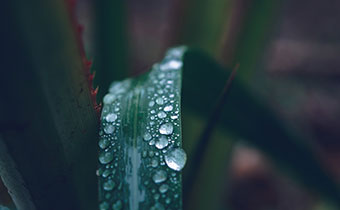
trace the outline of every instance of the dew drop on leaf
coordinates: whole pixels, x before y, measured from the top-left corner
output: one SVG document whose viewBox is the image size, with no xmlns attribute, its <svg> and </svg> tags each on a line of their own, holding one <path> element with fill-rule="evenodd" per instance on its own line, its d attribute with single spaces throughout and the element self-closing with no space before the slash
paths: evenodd
<svg viewBox="0 0 340 210">
<path fill-rule="evenodd" d="M 112 134 L 113 133 L 115 129 L 113 125 L 106 125 L 104 128 L 104 132 L 107 134 Z"/>
<path fill-rule="evenodd" d="M 163 98 L 160 97 L 156 99 L 156 103 L 159 105 L 162 105 L 164 102 Z"/>
<path fill-rule="evenodd" d="M 115 186 L 115 182 L 111 180 L 109 180 L 103 184 L 103 189 L 107 191 L 111 191 Z"/>
<path fill-rule="evenodd" d="M 113 113 L 111 113 L 107 115 L 105 119 L 106 119 L 107 122 L 114 122 L 117 118 L 117 114 Z"/>
<path fill-rule="evenodd" d="M 157 116 L 161 119 L 165 118 L 166 117 L 166 113 L 162 111 L 158 113 Z"/>
<path fill-rule="evenodd" d="M 153 176 L 152 178 L 155 183 L 159 183 L 164 182 L 167 178 L 167 173 L 165 171 L 161 170 L 157 171 L 156 172 Z"/>
<path fill-rule="evenodd" d="M 185 152 L 183 149 L 179 148 L 172 148 L 174 149 L 170 149 L 165 155 L 165 161 L 168 167 L 176 171 L 178 171 L 182 170 L 186 162 L 187 157 Z"/>
<path fill-rule="evenodd" d="M 152 137 L 150 133 L 146 132 L 144 135 L 144 137 L 143 137 L 145 141 L 148 141 L 152 139 Z"/>
<path fill-rule="evenodd" d="M 172 105 L 168 105 L 164 107 L 164 111 L 168 112 L 173 110 L 173 106 Z"/>
<path fill-rule="evenodd" d="M 100 163 L 105 164 L 106 164 L 112 161 L 113 159 L 113 153 L 109 152 L 104 152 L 100 154 L 99 159 Z"/>
<path fill-rule="evenodd" d="M 165 136 L 161 136 L 155 144 L 156 148 L 161 149 L 165 148 L 168 144 L 168 140 Z"/>
<path fill-rule="evenodd" d="M 117 201 L 112 205 L 112 209 L 115 210 L 121 210 L 123 206 L 122 202 L 119 200 Z"/>
<path fill-rule="evenodd" d="M 159 131 L 160 133 L 165 135 L 169 135 L 173 133 L 173 125 L 170 123 L 164 123 L 166 124 L 162 124 L 159 129 Z"/>
<path fill-rule="evenodd" d="M 111 142 L 107 139 L 101 139 L 98 143 L 99 147 L 102 149 L 104 149 L 108 147 L 110 143 Z"/>
<path fill-rule="evenodd" d="M 167 192 L 167 191 L 169 187 L 167 184 L 162 184 L 159 188 L 160 193 L 164 193 Z"/>
</svg>

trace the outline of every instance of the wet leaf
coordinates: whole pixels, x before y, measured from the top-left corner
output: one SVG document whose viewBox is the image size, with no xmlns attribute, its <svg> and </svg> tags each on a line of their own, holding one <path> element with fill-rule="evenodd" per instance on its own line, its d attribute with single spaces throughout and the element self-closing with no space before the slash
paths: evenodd
<svg viewBox="0 0 340 210">
<path fill-rule="evenodd" d="M 135 78 L 112 83 L 107 94 L 103 99 L 104 106 L 102 111 L 99 147 L 99 168 L 97 172 L 99 179 L 99 189 L 100 209 L 107 209 L 111 208 L 118 209 L 182 209 L 182 193 L 181 172 L 186 162 L 186 154 L 182 148 L 180 104 L 181 91 L 182 57 L 185 48 L 174 48 L 168 52 L 162 62 L 153 66 L 150 72 Z"/>
</svg>

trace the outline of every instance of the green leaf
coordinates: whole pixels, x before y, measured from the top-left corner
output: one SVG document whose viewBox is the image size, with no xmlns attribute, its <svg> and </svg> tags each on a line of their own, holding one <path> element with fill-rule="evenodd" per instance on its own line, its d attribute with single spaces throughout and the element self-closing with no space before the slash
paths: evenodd
<svg viewBox="0 0 340 210">
<path fill-rule="evenodd" d="M 5 42 L 3 48 L 7 56 L 1 63 L 3 69 L 7 72 L 1 78 L 0 86 L 3 91 L 3 99 L 0 104 L 1 126 L 1 145 L 0 159 L 9 157 L 12 161 L 4 161 L 1 165 L 0 175 L 9 191 L 18 209 L 95 209 L 97 205 L 97 180 L 95 175 L 96 165 L 96 146 L 98 119 L 93 106 L 83 63 L 69 16 L 68 11 L 63 1 L 52 1 L 34 0 L 30 1 L 14 0 L 2 4 L 1 20 L 5 29 L 3 33 Z"/>
<path fill-rule="evenodd" d="M 150 72 L 136 78 L 112 83 L 109 89 L 109 93 L 103 99 L 104 106 L 102 111 L 99 147 L 99 168 L 97 172 L 99 179 L 99 189 L 100 209 L 112 208 L 117 209 L 182 209 L 182 194 L 181 171 L 186 161 L 186 154 L 181 147 L 182 143 L 180 107 L 182 54 L 186 48 L 176 48 L 169 51 L 162 62 L 153 66 Z"/>
</svg>

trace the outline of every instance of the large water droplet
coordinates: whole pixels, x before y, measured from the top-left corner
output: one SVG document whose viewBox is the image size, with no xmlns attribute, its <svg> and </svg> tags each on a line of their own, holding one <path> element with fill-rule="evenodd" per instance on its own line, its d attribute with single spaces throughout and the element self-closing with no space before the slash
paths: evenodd
<svg viewBox="0 0 340 210">
<path fill-rule="evenodd" d="M 161 119 L 162 119 L 166 117 L 166 113 L 162 111 L 161 111 L 156 115 Z"/>
<path fill-rule="evenodd" d="M 104 128 L 104 132 L 107 134 L 112 134 L 114 132 L 115 128 L 113 125 L 106 125 Z"/>
<path fill-rule="evenodd" d="M 185 152 L 183 149 L 179 148 L 174 148 L 170 150 L 165 154 L 165 161 L 168 167 L 176 171 L 178 171 L 182 170 L 186 162 L 187 157 Z"/>
<path fill-rule="evenodd" d="M 146 132 L 144 135 L 144 137 L 143 137 L 145 141 L 148 141 L 152 139 L 152 137 L 150 133 Z"/>
<path fill-rule="evenodd" d="M 117 118 L 117 114 L 111 113 L 107 115 L 105 119 L 106 119 L 106 121 L 110 122 L 114 122 Z"/>
<path fill-rule="evenodd" d="M 168 140 L 165 136 L 161 136 L 155 144 L 156 148 L 161 149 L 165 148 L 168 144 Z"/>
<path fill-rule="evenodd" d="M 164 111 L 168 112 L 173 110 L 173 106 L 172 105 L 168 105 L 164 107 Z"/>
<path fill-rule="evenodd" d="M 154 182 L 156 183 L 160 183 L 165 181 L 167 179 L 167 175 L 165 171 L 161 170 L 157 171 L 156 172 L 153 176 L 153 178 L 152 176 Z"/>
<path fill-rule="evenodd" d="M 159 187 L 159 191 L 162 193 L 168 192 L 167 191 L 169 187 L 167 184 L 163 184 Z"/>
<path fill-rule="evenodd" d="M 113 159 L 113 153 L 111 152 L 105 152 L 104 154 L 104 152 L 100 154 L 99 159 L 100 163 L 105 164 L 106 164 L 112 161 Z"/>
<path fill-rule="evenodd" d="M 111 191 L 115 186 L 115 182 L 111 180 L 109 180 L 103 184 L 103 189 L 107 191 Z"/>
<path fill-rule="evenodd" d="M 164 123 L 166 124 L 162 124 L 159 129 L 159 131 L 161 134 L 168 135 L 172 134 L 173 130 L 173 125 L 170 123 Z"/>
</svg>

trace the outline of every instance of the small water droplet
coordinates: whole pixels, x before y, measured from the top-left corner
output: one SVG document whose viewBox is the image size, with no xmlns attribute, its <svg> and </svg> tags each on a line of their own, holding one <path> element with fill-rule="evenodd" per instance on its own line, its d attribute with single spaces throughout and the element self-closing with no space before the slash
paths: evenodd
<svg viewBox="0 0 340 210">
<path fill-rule="evenodd" d="M 162 71 L 171 70 L 173 69 L 174 70 L 182 67 L 182 62 L 178 60 L 169 60 L 169 61 L 161 65 L 160 68 Z"/>
<path fill-rule="evenodd" d="M 117 201 L 112 205 L 112 209 L 115 210 L 121 210 L 123 206 L 123 203 L 119 200 Z"/>
<path fill-rule="evenodd" d="M 100 163 L 105 164 L 106 164 L 112 161 L 113 159 L 113 153 L 109 152 L 104 152 L 100 154 L 99 159 Z"/>
<path fill-rule="evenodd" d="M 161 197 L 160 196 L 159 194 L 155 194 L 154 197 L 155 200 L 157 200 Z"/>
<path fill-rule="evenodd" d="M 104 132 L 107 134 L 112 134 L 114 132 L 115 128 L 113 125 L 106 125 L 104 128 Z"/>
<path fill-rule="evenodd" d="M 107 115 L 105 119 L 106 119 L 107 122 L 114 122 L 117 118 L 117 114 L 113 113 L 111 113 Z"/>
<path fill-rule="evenodd" d="M 150 147 L 151 146 L 155 144 L 155 140 L 151 140 L 149 143 Z"/>
<path fill-rule="evenodd" d="M 154 182 L 156 183 L 160 183 L 165 181 L 167 179 L 167 175 L 165 171 L 161 170 L 157 171 L 156 172 L 153 176 L 153 178 L 152 176 Z"/>
<path fill-rule="evenodd" d="M 160 193 L 164 193 L 167 192 L 167 191 L 169 187 L 167 184 L 162 184 L 159 188 Z"/>
<path fill-rule="evenodd" d="M 154 101 L 150 101 L 149 103 L 149 107 L 153 107 L 155 103 Z"/>
<path fill-rule="evenodd" d="M 99 209 L 101 210 L 105 210 L 109 209 L 109 204 L 108 203 L 104 201 L 105 202 L 103 202 L 99 205 Z"/>
<path fill-rule="evenodd" d="M 177 117 L 179 116 L 176 115 L 169 117 L 174 120 L 179 118 Z"/>
<path fill-rule="evenodd" d="M 163 205 L 159 203 L 156 203 L 155 205 L 150 208 L 150 210 L 164 210 L 165 209 Z"/>
<path fill-rule="evenodd" d="M 107 169 L 102 173 L 102 177 L 106 178 L 107 177 L 111 174 L 111 171 Z"/>
<path fill-rule="evenodd" d="M 159 129 L 159 131 L 161 134 L 168 135 L 172 134 L 173 130 L 173 125 L 170 123 L 164 123 L 166 124 L 162 124 Z"/>
<path fill-rule="evenodd" d="M 103 184 L 103 189 L 107 191 L 111 191 L 115 186 L 115 182 L 111 180 L 109 180 Z"/>
<path fill-rule="evenodd" d="M 159 105 L 162 105 L 164 102 L 163 98 L 160 97 L 156 99 L 156 103 Z"/>
<path fill-rule="evenodd" d="M 153 157 L 154 156 L 154 152 L 153 151 L 149 151 L 149 157 Z"/>
<path fill-rule="evenodd" d="M 152 138 L 151 134 L 147 132 L 144 134 L 144 140 L 147 141 L 151 140 Z"/>
<path fill-rule="evenodd" d="M 106 104 L 112 104 L 112 103 L 116 98 L 114 94 L 106 94 L 103 99 L 103 103 Z"/>
<path fill-rule="evenodd" d="M 172 105 L 168 105 L 164 107 L 164 111 L 168 112 L 173 110 L 173 106 Z"/>
<path fill-rule="evenodd" d="M 171 203 L 171 199 L 169 197 L 167 198 L 166 198 L 165 202 L 166 204 L 170 204 Z"/>
<path fill-rule="evenodd" d="M 158 113 L 157 116 L 161 119 L 165 118 L 166 117 L 166 113 L 162 111 Z"/>
<path fill-rule="evenodd" d="M 158 165 L 158 161 L 156 159 L 152 159 L 151 164 L 152 167 L 156 168 Z"/>
<path fill-rule="evenodd" d="M 104 149 L 108 147 L 110 143 L 111 142 L 107 139 L 101 139 L 98 143 L 99 147 L 102 149 Z"/>
<path fill-rule="evenodd" d="M 165 155 L 165 161 L 168 167 L 176 171 L 178 171 L 182 170 L 186 162 L 187 157 L 185 152 L 183 149 L 179 148 L 172 148 L 174 149 L 170 149 Z"/>
<path fill-rule="evenodd" d="M 161 149 L 165 148 L 168 144 L 168 140 L 165 136 L 161 136 L 155 144 L 156 148 Z"/>
</svg>

